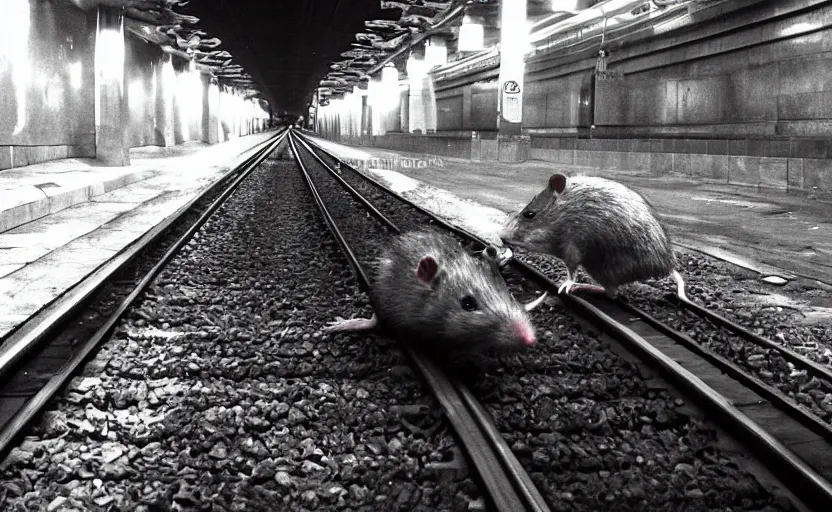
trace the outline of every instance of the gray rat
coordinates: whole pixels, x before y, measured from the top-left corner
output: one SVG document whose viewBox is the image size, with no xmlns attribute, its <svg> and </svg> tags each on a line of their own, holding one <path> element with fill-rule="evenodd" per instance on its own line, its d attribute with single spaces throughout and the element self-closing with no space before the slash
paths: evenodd
<svg viewBox="0 0 832 512">
<path fill-rule="evenodd" d="M 478 257 L 467 251 L 453 238 L 432 228 L 424 228 L 399 235 L 386 247 L 376 262 L 369 294 L 374 311 L 372 318 L 333 321 L 324 330 L 328 332 L 361 331 L 377 328 L 398 339 L 413 341 L 444 351 L 471 351 L 499 346 L 533 345 L 536 341 L 535 332 L 528 313 L 544 300 L 546 293 L 524 306 L 513 298 L 489 251 Z"/>
<path fill-rule="evenodd" d="M 675 270 L 676 262 L 669 236 L 662 224 L 655 217 L 652 206 L 639 194 L 620 183 L 599 177 L 576 176 L 568 178 L 561 174 L 552 174 L 544 190 L 537 194 L 522 211 L 510 217 L 499 236 L 506 245 L 552 255 L 562 260 L 567 268 L 567 278 L 558 293 L 584 289 L 614 297 L 619 286 L 641 280 L 671 276 L 677 284 L 677 296 L 686 300 L 683 277 Z M 603 287 L 576 284 L 573 278 L 579 265 L 584 267 L 589 276 Z"/>
</svg>

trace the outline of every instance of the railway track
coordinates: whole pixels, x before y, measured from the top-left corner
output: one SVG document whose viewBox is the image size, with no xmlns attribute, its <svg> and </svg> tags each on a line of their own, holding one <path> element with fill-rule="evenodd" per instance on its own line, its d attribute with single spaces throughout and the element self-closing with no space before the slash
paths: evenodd
<svg viewBox="0 0 832 512">
<path fill-rule="evenodd" d="M 0 435 L 6 459 L 0 468 L 0 509 L 167 509 L 171 506 L 255 510 L 293 509 L 434 510 L 540 510 L 669 510 L 674 509 L 791 510 L 793 506 L 767 491 L 714 440 L 712 430 L 676 410 L 679 402 L 671 390 L 639 376 L 639 368 L 615 356 L 592 332 L 587 333 L 566 310 L 548 305 L 535 313 L 542 347 L 529 353 L 505 357 L 483 377 L 450 378 L 413 350 L 406 356 L 385 339 L 367 334 L 326 337 L 319 328 L 336 314 L 367 313 L 369 304 L 360 292 L 361 268 L 396 229 L 441 221 L 400 200 L 342 163 L 340 171 L 329 169 L 331 155 L 310 153 L 302 136 L 267 141 L 253 157 L 193 203 L 197 210 L 156 230 L 2 342 L 0 352 L 7 362 L 0 397 L 6 417 Z M 518 271 L 504 273 L 512 291 L 520 300 L 554 285 L 531 267 L 515 263 Z M 806 472 L 785 480 L 812 507 L 824 504 L 820 482 L 806 481 Z M 461 448 L 477 475 L 473 481 L 453 455 Z M 279 145 L 290 147 L 299 164 L 274 159 Z M 436 397 L 430 397 L 405 363 L 411 359 Z M 443 433 L 441 410 L 456 431 L 456 442 Z M 355 191 L 367 196 L 377 208 L 372 214 Z M 478 242 L 465 233 L 448 226 L 463 240 Z M 332 236 L 322 228 L 339 226 Z"/>
<path fill-rule="evenodd" d="M 430 360 L 412 348 L 406 348 L 408 354 L 441 404 L 445 414 L 451 423 L 482 481 L 496 511 L 550 511 L 549 507 L 526 473 L 485 411 L 466 386 L 450 378 Z M 299 149 L 295 139 L 290 136 L 290 144 L 323 216 L 358 276 L 362 291 L 367 292 L 370 283 L 366 271 L 342 233 L 338 223 L 331 215 L 314 182 L 303 163 L 302 151 L 307 150 L 305 154 L 315 156 L 308 148 Z M 342 185 L 390 230 L 397 234 L 401 233 L 400 229 L 341 179 Z M 325 165 L 322 160 L 318 160 L 319 164 Z"/>
<path fill-rule="evenodd" d="M 0 340 L 0 454 L 6 454 L 11 445 L 54 395 L 60 391 L 109 333 L 126 310 L 172 257 L 240 184 L 288 135 L 288 130 L 284 130 L 255 148 L 251 156 L 160 224 L 137 240 L 113 259 L 98 268 L 89 276 Z"/>
<path fill-rule="evenodd" d="M 829 423 L 808 410 L 775 386 L 766 382 L 740 364 L 711 350 L 624 300 L 612 300 L 590 296 L 561 296 L 562 301 L 572 310 L 618 340 L 695 400 L 705 411 L 745 444 L 749 451 L 756 454 L 784 483 L 812 509 L 827 510 L 832 504 L 831 468 L 832 450 Z M 690 301 L 682 301 L 682 306 L 712 323 L 712 327 L 726 329 L 746 342 L 755 344 L 786 360 L 792 365 L 832 384 L 832 373 L 828 367 L 798 354 Z M 340 176 L 357 188 L 368 191 L 373 187 L 386 190 L 386 201 L 398 201 L 428 217 L 482 248 L 487 246 L 483 240 L 449 224 L 396 195 L 371 178 L 356 171 L 303 136 L 319 156 L 338 169 Z M 545 257 L 524 254 L 510 263 L 513 269 L 555 294 L 558 286 L 550 277 L 555 274 L 553 266 Z"/>
<path fill-rule="evenodd" d="M 0 470 L 0 507 L 4 510 L 55 510 L 65 506 L 82 510 L 200 508 L 260 510 L 342 507 L 347 502 L 360 506 L 430 510 L 476 509 L 478 490 L 455 458 L 455 445 L 443 431 L 438 409 L 401 367 L 402 360 L 390 346 L 328 348 L 304 314 L 317 306 L 331 310 L 327 297 L 297 299 L 310 288 L 310 267 L 322 287 L 348 293 L 349 286 L 338 280 L 341 261 L 321 258 L 321 251 L 333 255 L 338 248 L 310 207 L 311 196 L 291 160 L 281 160 L 279 148 L 282 139 L 274 139 L 232 176 L 232 187 L 214 186 L 213 202 L 197 219 L 178 219 L 180 233 L 165 232 L 162 226 L 143 241 L 162 241 L 134 268 L 121 268 L 121 283 L 106 283 L 113 276 L 99 275 L 103 289 L 86 292 L 99 303 L 61 306 L 67 327 L 55 341 L 48 335 L 65 328 L 44 329 L 42 343 L 18 356 L 19 368 L 3 391 L 7 401 L 22 400 L 20 411 L 4 425 L 4 447 L 8 454 Z M 378 365 L 399 370 L 397 376 L 379 375 Z M 303 313 L 287 306 L 293 300 L 303 305 Z M 116 287 L 126 298 L 106 295 Z M 392 484 L 399 495 L 384 496 Z M 288 225 L 276 222 L 285 218 L 298 219 Z M 41 409 L 46 409 L 38 422 L 32 422 Z M 16 331 L 21 335 L 34 329 L 24 327 Z M 66 384 L 77 369 L 81 375 Z"/>
</svg>

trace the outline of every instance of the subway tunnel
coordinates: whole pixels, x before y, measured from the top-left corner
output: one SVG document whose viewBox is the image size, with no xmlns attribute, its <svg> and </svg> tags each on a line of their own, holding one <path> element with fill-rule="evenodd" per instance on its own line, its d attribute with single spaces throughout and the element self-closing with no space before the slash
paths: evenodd
<svg viewBox="0 0 832 512">
<path fill-rule="evenodd" d="M 816 0 L 0 0 L 0 510 L 320 510 L 363 511 L 832 510 L 832 108 L 832 1 Z"/>
</svg>

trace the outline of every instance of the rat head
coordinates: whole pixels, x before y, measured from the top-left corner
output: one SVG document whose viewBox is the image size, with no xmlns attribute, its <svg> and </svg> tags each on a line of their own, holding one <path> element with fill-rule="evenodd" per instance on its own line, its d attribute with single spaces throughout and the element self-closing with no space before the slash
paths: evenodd
<svg viewBox="0 0 832 512">
<path fill-rule="evenodd" d="M 546 187 L 531 200 L 522 211 L 511 216 L 501 230 L 500 237 L 504 244 L 509 246 L 518 247 L 537 252 L 547 252 L 548 246 L 551 240 L 551 235 L 547 230 L 547 223 L 540 219 L 545 218 L 556 208 L 558 200 L 566 190 L 567 184 L 567 177 L 561 174 L 553 174 L 549 179 Z"/>
<path fill-rule="evenodd" d="M 415 270 L 415 277 L 419 286 L 428 291 L 428 297 L 420 307 L 422 324 L 436 330 L 433 341 L 438 345 L 451 349 L 474 350 L 483 348 L 533 345 L 536 341 L 535 333 L 528 312 L 542 302 L 540 298 L 526 306 L 518 302 L 511 294 L 505 282 L 496 270 L 492 261 L 475 257 L 464 251 L 441 257 L 426 255 L 421 258 Z"/>
</svg>

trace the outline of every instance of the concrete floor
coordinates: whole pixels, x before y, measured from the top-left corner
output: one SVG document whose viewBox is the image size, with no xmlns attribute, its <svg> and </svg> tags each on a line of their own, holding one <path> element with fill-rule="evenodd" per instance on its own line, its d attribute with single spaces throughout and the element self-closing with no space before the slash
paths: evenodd
<svg viewBox="0 0 832 512">
<path fill-rule="evenodd" d="M 350 163 L 363 165 L 365 169 L 381 168 L 393 171 L 504 212 L 518 211 L 544 187 L 549 176 L 557 170 L 568 175 L 583 174 L 607 177 L 624 183 L 644 195 L 654 206 L 678 245 L 703 251 L 750 268 L 787 277 L 799 276 L 832 286 L 832 201 L 814 198 L 803 193 L 789 193 L 723 184 L 680 176 L 655 177 L 650 175 L 572 166 L 557 166 L 549 162 L 533 161 L 517 164 L 486 162 L 339 145 L 322 139 L 315 140 Z"/>
<path fill-rule="evenodd" d="M 0 233 L 0 339 L 42 308 L 83 280 L 87 276 L 186 204 L 250 155 L 255 147 L 275 133 L 271 131 L 243 137 L 212 146 L 193 144 L 167 149 L 145 148 L 131 151 L 132 165 L 120 171 L 123 176 L 134 175 L 130 184 L 116 183 L 113 190 L 93 195 L 109 177 L 91 162 L 84 162 L 74 159 L 24 167 L 5 174 L 0 180 L 7 194 L 22 193 L 34 179 L 61 182 L 67 188 L 81 186 L 82 195 L 73 199 L 75 204 Z"/>
</svg>

